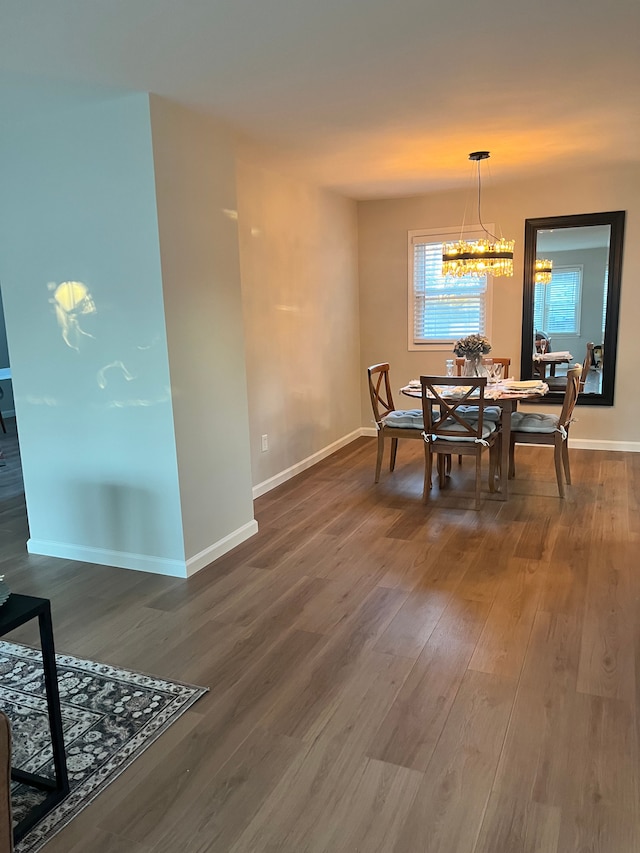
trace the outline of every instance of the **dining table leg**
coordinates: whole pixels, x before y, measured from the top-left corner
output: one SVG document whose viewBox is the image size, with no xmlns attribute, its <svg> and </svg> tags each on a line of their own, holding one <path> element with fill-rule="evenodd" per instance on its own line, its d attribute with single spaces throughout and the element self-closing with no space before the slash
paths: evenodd
<svg viewBox="0 0 640 853">
<path fill-rule="evenodd" d="M 501 404 L 502 412 L 501 460 L 499 482 L 499 499 L 505 501 L 508 499 L 508 472 L 511 425 L 511 416 L 517 405 L 517 401 L 513 400 L 503 400 Z"/>
</svg>

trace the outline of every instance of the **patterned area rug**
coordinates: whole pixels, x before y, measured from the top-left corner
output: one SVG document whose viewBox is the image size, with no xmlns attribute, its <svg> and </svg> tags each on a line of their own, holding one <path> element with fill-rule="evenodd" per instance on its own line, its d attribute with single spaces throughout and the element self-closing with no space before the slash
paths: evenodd
<svg viewBox="0 0 640 853">
<path fill-rule="evenodd" d="M 70 787 L 70 794 L 35 826 L 16 847 L 16 853 L 35 853 L 70 821 L 119 775 L 207 690 L 69 656 L 57 655 L 58 678 Z M 54 778 L 40 649 L 0 641 L 0 707 L 11 718 L 13 739 L 13 766 Z M 11 791 L 15 825 L 40 796 L 34 789 L 14 783 Z"/>
</svg>

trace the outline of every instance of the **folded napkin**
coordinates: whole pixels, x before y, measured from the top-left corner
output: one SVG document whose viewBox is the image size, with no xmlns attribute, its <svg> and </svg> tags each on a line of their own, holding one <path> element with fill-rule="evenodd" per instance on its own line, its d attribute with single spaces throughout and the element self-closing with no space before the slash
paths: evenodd
<svg viewBox="0 0 640 853">
<path fill-rule="evenodd" d="M 506 379 L 502 384 L 507 386 L 510 388 L 534 388 L 537 386 L 542 385 L 542 379 Z"/>
<path fill-rule="evenodd" d="M 519 395 L 525 394 L 538 395 L 545 394 L 548 390 L 547 384 L 540 380 L 510 380 L 501 384 L 500 389 L 500 396 Z"/>
</svg>

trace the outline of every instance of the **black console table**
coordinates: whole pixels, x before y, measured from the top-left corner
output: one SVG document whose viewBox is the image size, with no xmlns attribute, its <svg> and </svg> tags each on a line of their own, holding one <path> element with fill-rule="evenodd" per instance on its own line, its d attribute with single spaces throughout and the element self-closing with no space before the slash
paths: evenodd
<svg viewBox="0 0 640 853">
<path fill-rule="evenodd" d="M 18 769 L 12 769 L 11 776 L 13 780 L 48 792 L 44 800 L 31 810 L 14 829 L 14 842 L 18 842 L 36 823 L 68 794 L 69 790 L 60 706 L 50 603 L 48 599 L 12 593 L 6 603 L 0 607 L 0 636 L 3 636 L 34 618 L 38 617 L 51 741 L 55 776 L 54 780 Z"/>
</svg>

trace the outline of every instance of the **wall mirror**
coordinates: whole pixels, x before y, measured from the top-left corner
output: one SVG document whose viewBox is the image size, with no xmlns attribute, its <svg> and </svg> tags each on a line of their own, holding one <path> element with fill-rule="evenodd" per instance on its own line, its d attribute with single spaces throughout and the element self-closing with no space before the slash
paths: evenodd
<svg viewBox="0 0 640 853">
<path fill-rule="evenodd" d="M 551 389 L 541 402 L 562 399 L 564 392 L 563 380 L 569 362 L 585 364 L 584 383 L 578 400 L 579 404 L 613 406 L 625 211 L 608 212 L 532 219 L 525 220 L 525 233 L 521 375 L 523 379 L 544 376 Z M 552 273 L 549 281 L 535 269 L 537 260 L 552 261 Z"/>
</svg>

